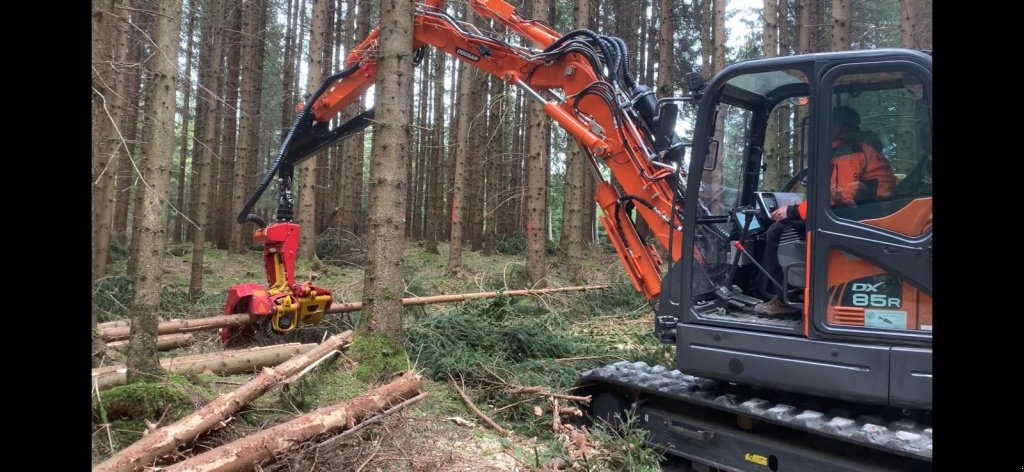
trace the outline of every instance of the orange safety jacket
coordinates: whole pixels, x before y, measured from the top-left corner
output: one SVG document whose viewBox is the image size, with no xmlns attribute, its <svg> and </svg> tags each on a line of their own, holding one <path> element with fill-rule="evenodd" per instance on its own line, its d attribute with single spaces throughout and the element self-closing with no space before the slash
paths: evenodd
<svg viewBox="0 0 1024 472">
<path fill-rule="evenodd" d="M 892 192 L 896 184 L 896 178 L 888 160 L 868 143 L 856 140 L 845 140 L 841 138 L 833 141 L 832 174 L 830 181 L 831 207 L 851 206 L 863 201 L 888 197 Z M 787 218 L 806 220 L 806 200 L 797 205 L 787 208 Z"/>
</svg>

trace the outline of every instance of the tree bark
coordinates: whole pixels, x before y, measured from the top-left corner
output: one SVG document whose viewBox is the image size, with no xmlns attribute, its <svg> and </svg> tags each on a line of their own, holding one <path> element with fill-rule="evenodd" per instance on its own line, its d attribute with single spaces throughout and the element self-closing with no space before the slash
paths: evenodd
<svg viewBox="0 0 1024 472">
<path fill-rule="evenodd" d="M 363 184 L 363 170 L 365 151 L 365 132 L 360 132 L 345 140 L 344 145 L 344 158 L 345 175 L 342 192 L 344 196 L 341 205 L 342 229 L 355 234 L 359 234 L 363 231 L 362 214 Z M 358 12 L 355 16 L 355 35 L 348 38 L 350 50 L 355 48 L 370 32 L 369 20 L 372 6 L 372 2 L 368 0 L 358 0 Z M 361 96 L 347 107 L 352 109 L 352 117 L 364 111 L 364 100 Z"/>
<path fill-rule="evenodd" d="M 443 204 L 442 187 L 442 157 L 445 153 L 445 125 L 443 100 L 445 95 L 444 78 L 446 55 L 438 49 L 435 53 L 433 78 L 435 92 L 433 107 L 434 116 L 433 125 L 433 148 L 429 155 L 430 160 L 429 169 L 429 182 L 427 190 L 426 209 L 426 237 L 425 252 L 439 255 L 438 242 L 441 237 L 441 209 Z"/>
<path fill-rule="evenodd" d="M 412 63 L 413 3 L 403 0 L 381 0 L 380 32 L 378 44 L 378 72 L 376 82 L 376 108 L 370 171 L 370 188 L 367 224 L 367 265 L 365 271 L 363 298 L 364 307 L 359 326 L 360 336 L 382 334 L 390 337 L 395 346 L 402 346 L 403 331 L 401 297 L 405 288 L 404 281 L 405 267 L 401 249 L 404 243 L 405 209 L 405 171 L 409 155 L 409 128 L 411 120 L 411 103 L 403 99 L 412 80 Z"/>
<path fill-rule="evenodd" d="M 245 4 L 242 22 L 243 29 L 241 50 L 242 60 L 239 86 L 241 91 L 239 129 L 239 136 L 233 173 L 233 184 L 231 190 L 231 212 L 223 216 L 229 220 L 229 253 L 240 254 L 245 251 L 249 226 L 235 223 L 235 216 L 241 212 L 248 196 L 248 169 L 255 163 L 260 132 L 259 121 L 261 110 L 262 57 L 264 53 L 263 32 L 260 26 L 268 4 L 263 0 L 255 0 Z M 288 64 L 282 66 L 287 70 Z"/>
<path fill-rule="evenodd" d="M 299 259 L 310 260 L 314 259 L 314 254 L 316 231 L 315 223 L 316 209 L 316 190 L 317 174 L 323 170 L 316 166 L 322 160 L 317 156 L 312 156 L 298 166 L 299 181 L 297 222 L 303 230 L 300 234 L 300 241 L 297 255 Z M 323 50 L 325 46 L 325 38 L 328 27 L 328 0 L 310 0 L 312 4 L 312 13 L 306 93 L 311 95 L 320 87 L 323 75 Z"/>
<path fill-rule="evenodd" d="M 192 333 L 178 333 L 162 336 L 158 336 L 157 341 L 157 348 L 160 352 L 188 346 L 192 344 L 194 340 Z M 127 350 L 128 341 L 116 341 L 106 344 L 106 349 L 121 351 Z"/>
<path fill-rule="evenodd" d="M 779 125 L 780 116 L 777 109 L 769 112 L 762 156 L 763 171 L 760 189 L 772 191 L 778 190 L 777 185 L 780 175 L 779 163 L 780 159 L 779 142 L 780 144 Z M 762 42 L 764 58 L 778 57 L 778 42 L 780 26 L 778 19 L 778 0 L 763 0 Z"/>
<path fill-rule="evenodd" d="M 287 422 L 242 438 L 164 469 L 170 472 L 243 470 L 273 459 L 279 454 L 291 449 L 317 435 L 346 428 L 350 428 L 375 412 L 382 411 L 415 395 L 420 386 L 419 376 L 409 372 L 388 384 L 374 389 L 346 402 L 318 409 Z M 387 5 L 382 5 L 382 11 L 387 12 Z"/>
<path fill-rule="evenodd" d="M 673 5 L 673 0 L 658 0 L 660 4 L 659 7 L 660 24 L 658 80 L 657 95 L 661 97 L 669 97 L 673 95 L 674 59 L 674 32 L 675 30 L 672 19 Z"/>
<path fill-rule="evenodd" d="M 321 233 L 325 227 L 327 208 L 327 195 L 330 175 L 331 161 L 333 157 L 333 147 L 328 147 L 309 160 L 315 161 L 315 194 L 313 235 L 315 247 L 315 235 Z M 331 71 L 332 63 L 334 20 L 334 0 L 325 0 L 325 9 L 322 21 L 322 37 L 321 42 L 322 46 L 319 52 L 321 54 L 320 83 Z M 320 86 L 319 82 L 316 87 Z"/>
<path fill-rule="evenodd" d="M 797 54 L 807 54 L 812 52 L 811 43 L 811 34 L 812 28 L 810 3 L 818 0 L 796 0 L 797 16 Z"/>
<path fill-rule="evenodd" d="M 583 240 L 583 214 L 586 203 L 592 196 L 584 194 L 585 186 L 585 180 L 589 175 L 589 157 L 580 147 L 576 140 L 567 135 L 567 146 L 565 186 L 563 204 L 563 219 L 560 246 L 565 252 L 564 261 L 569 279 L 575 283 L 581 282 L 582 278 Z M 591 5 L 589 0 L 581 0 L 574 6 L 575 24 L 575 29 L 590 29 L 590 14 Z"/>
<path fill-rule="evenodd" d="M 725 0 L 712 0 L 712 19 L 713 54 L 710 74 L 714 75 L 721 71 L 725 65 Z M 712 171 L 703 171 L 703 181 L 708 183 L 702 195 L 712 213 L 723 211 L 721 207 L 721 190 L 723 178 L 723 162 L 719 158 L 717 164 Z M 724 115 L 718 114 L 716 121 L 714 139 L 719 143 L 723 143 L 724 125 Z"/>
<path fill-rule="evenodd" d="M 932 48 L 932 0 L 901 0 L 900 46 L 904 48 L 925 50 L 929 52 Z"/>
<path fill-rule="evenodd" d="M 527 269 L 530 279 L 534 286 L 542 288 L 545 286 L 546 266 L 544 258 L 546 236 L 545 232 L 547 168 L 546 164 L 549 158 L 549 140 L 544 126 L 549 119 L 543 110 L 543 106 L 531 100 L 529 151 L 526 164 L 526 195 L 527 219 L 526 224 L 527 254 Z M 533 0 L 532 18 L 548 22 L 549 7 L 548 0 Z"/>
<path fill-rule="evenodd" d="M 282 68 L 282 95 L 281 138 L 283 139 L 291 126 L 294 116 L 294 84 L 296 36 L 297 11 L 299 0 L 287 0 L 286 26 Z"/>
<path fill-rule="evenodd" d="M 153 60 L 151 84 L 147 92 L 147 123 L 145 136 L 146 176 L 150 189 L 144 194 L 142 218 L 135 238 L 139 244 L 138 258 L 133 271 L 134 293 L 129 313 L 131 328 L 127 365 L 127 380 L 133 383 L 160 374 L 162 370 L 157 360 L 156 340 L 163 265 L 161 258 L 166 234 L 165 201 L 169 184 L 169 168 L 172 164 L 174 136 L 175 89 L 178 82 L 177 60 L 179 47 L 180 22 L 182 5 L 180 0 L 159 2 L 156 8 L 154 35 L 156 54 Z"/>
<path fill-rule="evenodd" d="M 160 359 L 160 366 L 168 372 L 185 375 L 202 373 L 207 370 L 219 375 L 227 375 L 244 372 L 253 372 L 263 367 L 277 365 L 296 355 L 312 349 L 317 344 L 307 344 L 292 343 L 241 350 L 234 350 Z M 112 365 L 91 370 L 94 386 L 101 391 L 117 386 L 125 384 L 126 372 L 131 373 L 131 368 L 123 365 Z"/>
<path fill-rule="evenodd" d="M 93 208 L 92 222 L 93 236 L 93 281 L 105 276 L 108 259 L 114 209 L 114 178 L 117 167 L 117 154 L 127 154 L 122 137 L 125 133 L 120 129 L 121 119 L 124 112 L 124 101 L 126 73 L 119 71 L 126 59 L 128 35 L 125 18 L 112 0 L 94 3 L 99 9 L 93 12 L 93 86 L 95 90 L 93 100 L 94 143 L 92 158 Z"/>
<path fill-rule="evenodd" d="M 149 466 L 162 457 L 173 452 L 182 445 L 187 443 L 200 434 L 215 427 L 243 406 L 257 398 L 282 381 L 299 372 L 317 360 L 351 342 L 352 332 L 346 331 L 329 338 L 318 346 L 288 360 L 274 368 L 264 369 L 262 373 L 239 388 L 225 395 L 220 396 L 200 409 L 170 425 L 151 432 L 137 442 L 122 450 L 93 469 L 97 472 L 138 470 Z"/>
<path fill-rule="evenodd" d="M 852 17 L 851 0 L 832 0 L 832 51 L 842 51 L 849 50 L 851 46 L 851 23 Z"/>
<path fill-rule="evenodd" d="M 228 4 L 228 21 L 225 34 L 226 62 L 226 75 L 225 112 L 223 132 L 223 143 L 219 176 L 217 212 L 219 216 L 214 221 L 215 243 L 217 248 L 224 250 L 231 250 L 230 240 L 236 224 L 232 214 L 233 204 L 233 190 L 238 166 L 237 149 L 240 72 L 242 33 L 244 8 L 241 0 L 234 0 Z"/>
<path fill-rule="evenodd" d="M 174 243 L 181 243 L 184 228 L 185 182 L 186 182 L 189 133 L 189 122 L 191 110 L 191 95 L 192 59 L 195 18 L 199 16 L 196 11 L 195 0 L 188 0 L 189 19 L 187 25 L 187 39 L 185 57 L 185 75 L 181 83 L 183 90 L 182 123 L 181 143 L 179 149 L 179 163 L 176 184 L 175 214 L 171 230 L 171 238 Z"/>
<path fill-rule="evenodd" d="M 140 48 L 134 45 L 135 37 L 138 33 L 135 29 L 128 31 L 128 40 L 126 66 L 130 68 L 126 78 L 124 98 L 126 102 L 122 116 L 121 125 L 122 134 L 128 144 L 127 152 L 120 154 L 115 182 L 115 201 L 113 235 L 123 247 L 128 247 L 128 219 L 132 188 L 132 182 L 137 176 L 133 164 L 133 159 L 137 154 L 137 142 L 136 135 L 138 128 L 138 114 L 140 98 L 141 74 L 141 57 Z M 180 211 L 180 205 L 175 208 Z"/>
<path fill-rule="evenodd" d="M 193 216 L 195 224 L 200 228 L 195 231 L 193 239 L 189 292 L 191 299 L 198 299 L 203 293 L 203 263 L 206 238 L 210 224 L 209 214 L 212 174 L 214 170 L 213 158 L 218 148 L 218 138 L 216 126 L 219 122 L 217 113 L 220 97 L 215 95 L 211 83 L 210 89 L 201 91 L 196 97 L 206 102 L 205 110 L 208 115 L 198 133 L 201 146 L 196 150 L 193 160 L 194 173 L 199 182 L 198 191 L 194 196 L 197 200 L 196 211 Z M 208 68 L 207 77 L 215 81 L 222 76 L 222 60 L 225 12 L 224 4 L 220 2 L 211 2 L 205 12 L 206 20 L 212 22 L 208 38 L 204 37 L 203 41 L 212 41 L 211 46 L 208 50 L 210 56 L 201 58 L 201 67 Z"/>
<path fill-rule="evenodd" d="M 451 236 L 449 248 L 448 270 L 454 272 L 460 268 L 464 231 L 464 223 L 472 224 L 466 216 L 467 170 L 467 156 L 471 143 L 471 108 L 475 107 L 473 98 L 474 78 L 472 67 L 463 61 L 458 61 L 460 70 L 459 75 L 459 91 L 458 106 L 459 122 L 456 141 L 454 170 L 455 174 L 452 209 L 450 214 L 451 228 Z M 466 8 L 466 22 L 473 14 L 470 8 Z"/>
</svg>

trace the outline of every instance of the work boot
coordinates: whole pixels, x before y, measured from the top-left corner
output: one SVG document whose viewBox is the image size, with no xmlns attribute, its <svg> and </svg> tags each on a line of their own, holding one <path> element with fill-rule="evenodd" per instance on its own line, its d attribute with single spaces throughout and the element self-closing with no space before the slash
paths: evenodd
<svg viewBox="0 0 1024 472">
<path fill-rule="evenodd" d="M 799 314 L 799 310 L 788 305 L 783 302 L 777 297 L 773 297 L 770 301 L 755 305 L 754 310 L 755 314 L 767 317 L 784 317 L 788 315 L 795 315 Z"/>
</svg>

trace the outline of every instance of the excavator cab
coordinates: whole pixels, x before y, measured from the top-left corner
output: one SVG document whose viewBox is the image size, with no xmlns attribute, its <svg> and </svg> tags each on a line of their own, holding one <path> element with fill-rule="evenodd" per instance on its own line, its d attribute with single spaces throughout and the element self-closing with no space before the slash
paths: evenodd
<svg viewBox="0 0 1024 472">
<path fill-rule="evenodd" d="M 685 191 L 685 206 L 681 255 L 663 278 L 661 297 L 656 303 L 658 336 L 664 342 L 677 344 L 677 366 L 684 373 L 799 393 L 902 408 L 931 408 L 932 261 L 931 256 L 931 56 L 909 50 L 874 50 L 807 55 L 747 61 L 727 67 L 709 82 L 699 102 Z M 881 156 L 877 163 L 894 177 L 852 202 L 837 202 L 837 176 L 844 171 L 857 178 L 870 171 L 839 162 L 832 111 L 841 106 L 854 109 L 860 117 L 853 150 L 867 153 L 867 145 Z M 766 260 L 767 237 L 774 209 L 807 201 L 805 224 L 787 228 L 779 239 L 776 261 Z M 792 309 L 792 316 L 761 316 L 753 308 L 774 294 Z"/>
</svg>

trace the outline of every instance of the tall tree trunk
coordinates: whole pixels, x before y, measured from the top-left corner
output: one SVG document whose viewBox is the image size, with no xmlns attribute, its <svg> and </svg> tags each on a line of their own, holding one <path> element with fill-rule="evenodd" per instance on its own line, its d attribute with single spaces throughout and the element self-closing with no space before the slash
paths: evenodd
<svg viewBox="0 0 1024 472">
<path fill-rule="evenodd" d="M 526 181 L 527 219 L 526 226 L 527 248 L 527 267 L 531 283 L 538 288 L 543 288 L 546 271 L 544 255 L 546 237 L 545 232 L 547 166 L 545 165 L 548 159 L 549 143 L 544 125 L 549 120 L 541 105 L 531 101 L 530 106 L 530 141 L 526 167 Z M 550 22 L 548 0 L 534 0 L 532 15 L 534 19 Z"/>
<path fill-rule="evenodd" d="M 852 15 L 851 0 L 832 0 L 832 51 L 842 51 L 849 50 L 851 46 L 851 25 Z"/>
<path fill-rule="evenodd" d="M 231 237 L 235 232 L 233 227 L 238 226 L 232 213 L 233 207 L 233 191 L 235 178 L 237 153 L 239 84 L 242 34 L 243 5 L 241 0 L 234 0 L 228 3 L 228 20 L 225 36 L 227 54 L 226 71 L 225 116 L 222 134 L 223 140 L 217 212 L 220 216 L 214 220 L 216 248 L 227 250 L 231 249 Z"/>
<path fill-rule="evenodd" d="M 342 68 L 346 55 L 350 52 L 348 44 L 352 35 L 355 5 L 354 0 L 336 0 L 337 19 L 334 32 L 334 58 L 332 72 Z M 333 152 L 334 157 L 332 161 L 331 190 L 327 204 L 328 208 L 332 208 L 329 226 L 341 230 L 341 209 L 343 205 L 343 197 L 342 182 L 346 178 L 345 171 L 344 142 L 334 145 Z M 346 107 L 338 117 L 337 123 L 344 123 L 353 116 L 350 108 Z M 340 14 L 344 5 L 345 15 Z"/>
<path fill-rule="evenodd" d="M 419 108 L 417 118 L 417 149 L 415 161 L 415 172 L 413 178 L 410 182 L 411 198 L 408 206 L 411 212 L 410 218 L 411 226 L 408 231 L 410 238 L 414 240 L 422 239 L 423 209 L 425 183 L 428 179 L 427 165 L 428 157 L 431 148 L 430 115 L 434 90 L 432 78 L 432 54 L 426 53 L 420 68 L 420 95 L 418 104 Z"/>
<path fill-rule="evenodd" d="M 151 38 L 153 34 L 155 17 L 148 9 L 139 9 L 132 14 L 134 23 L 134 13 L 138 13 L 139 33 L 136 48 L 141 59 L 139 66 L 140 90 L 138 106 L 138 113 L 143 116 L 135 130 L 135 143 L 137 143 L 134 155 L 135 161 L 134 167 L 138 174 L 133 185 L 134 193 L 132 197 L 134 206 L 131 217 L 131 229 L 129 233 L 129 257 L 127 263 L 128 273 L 135 271 L 134 267 L 138 259 L 139 246 L 135 243 L 134 230 L 140 227 L 143 211 L 143 201 L 147 187 L 145 184 L 147 163 L 144 150 L 145 144 L 146 121 L 145 112 L 142 108 L 149 93 L 149 89 L 152 85 L 150 69 L 152 62 L 153 55 Z M 137 3 L 132 2 L 132 7 L 141 6 Z"/>
<path fill-rule="evenodd" d="M 673 0 L 658 0 L 660 4 L 659 9 L 660 23 L 658 80 L 657 95 L 663 97 L 669 97 L 673 95 L 674 59 L 674 49 L 675 45 L 674 36 L 675 29 L 672 20 Z"/>
<path fill-rule="evenodd" d="M 115 11 L 114 1 L 107 0 L 93 4 L 99 7 L 93 14 L 93 87 L 96 91 L 93 98 L 94 145 L 92 159 L 93 207 L 92 221 L 93 235 L 93 280 L 105 277 L 108 258 L 114 208 L 114 178 L 117 167 L 117 153 L 126 154 L 120 126 L 123 113 L 126 75 L 118 70 L 126 60 L 128 33 L 124 18 L 119 16 L 123 10 Z"/>
<path fill-rule="evenodd" d="M 158 360 L 156 343 L 163 264 L 161 260 L 166 233 L 165 200 L 169 185 L 169 169 L 172 164 L 174 137 L 175 89 L 178 82 L 177 60 L 179 47 L 180 24 L 182 4 L 180 0 L 172 0 L 157 3 L 152 37 L 157 51 L 152 63 L 151 85 L 147 91 L 146 101 L 148 122 L 145 128 L 146 179 L 150 190 L 144 193 L 142 217 L 134 238 L 139 246 L 138 257 L 133 274 L 133 296 L 129 314 L 131 325 L 127 358 L 127 379 L 129 383 L 147 380 L 163 372 Z"/>
<path fill-rule="evenodd" d="M 470 146 L 470 128 L 471 124 L 470 115 L 474 77 L 470 66 L 462 61 L 458 61 L 460 71 L 458 107 L 459 122 L 457 133 L 454 170 L 455 174 L 452 209 L 450 214 L 451 222 L 451 236 L 449 250 L 448 269 L 453 272 L 458 270 L 461 265 L 461 256 L 463 241 L 464 223 L 467 219 L 464 214 L 466 203 L 466 193 L 467 181 L 466 177 L 467 153 Z M 465 15 L 473 15 L 468 7 Z"/>
<path fill-rule="evenodd" d="M 315 194 L 313 236 L 324 229 L 325 218 L 327 206 L 326 201 L 330 172 L 330 162 L 332 155 L 332 147 L 320 152 L 310 160 L 315 161 Z M 332 65 L 331 61 L 333 49 L 334 13 L 334 0 L 325 0 L 326 4 L 323 21 L 323 29 L 321 42 L 322 46 L 320 51 L 321 57 L 321 80 L 330 73 Z M 317 82 L 316 87 L 321 85 Z"/>
<path fill-rule="evenodd" d="M 380 0 L 380 30 L 377 53 L 379 70 L 376 81 L 376 108 L 370 171 L 369 209 L 367 220 L 367 258 L 363 294 L 363 310 L 357 332 L 362 341 L 357 339 L 353 354 L 363 359 L 385 355 L 380 352 L 369 352 L 357 346 L 361 342 L 368 347 L 380 341 L 389 352 L 404 355 L 403 342 L 403 308 L 401 300 L 405 287 L 404 283 L 405 267 L 401 249 L 404 245 L 405 205 L 405 171 L 409 153 L 409 129 L 411 121 L 411 103 L 405 99 L 413 77 L 412 64 L 413 4 L 405 0 Z"/>
<path fill-rule="evenodd" d="M 713 34 L 714 26 L 714 10 L 713 5 L 716 0 L 700 0 L 701 4 L 700 25 L 700 32 L 702 73 L 706 82 L 709 81 L 713 73 L 712 58 L 714 50 Z"/>
<path fill-rule="evenodd" d="M 811 12 L 810 3 L 818 0 L 797 0 L 797 54 L 808 54 L 813 52 L 811 40 L 811 34 L 813 26 L 811 22 Z"/>
<path fill-rule="evenodd" d="M 344 157 L 346 171 L 345 175 L 343 192 L 345 196 L 342 203 L 342 229 L 359 235 L 363 230 L 362 222 L 363 172 L 365 149 L 365 132 L 360 132 L 345 140 Z M 373 2 L 369 0 L 358 0 L 356 20 L 355 35 L 348 39 L 350 50 L 361 43 L 370 32 L 370 18 Z M 360 98 L 349 105 L 354 116 L 364 111 L 364 99 Z"/>
<path fill-rule="evenodd" d="M 295 51 L 296 47 L 296 32 L 299 0 L 287 0 L 287 11 L 285 39 L 282 68 L 282 99 L 281 136 L 283 140 L 294 119 L 294 89 L 295 77 L 294 77 L 296 57 Z"/>
<path fill-rule="evenodd" d="M 790 33 L 789 0 L 775 0 L 777 3 L 778 43 L 778 54 L 781 56 L 786 56 L 791 54 L 792 39 Z"/>
<path fill-rule="evenodd" d="M 453 111 L 449 115 L 449 121 L 447 126 L 446 143 L 448 151 L 444 154 L 445 158 L 445 178 L 444 182 L 445 192 L 442 192 L 446 195 L 442 215 L 452 215 L 455 171 L 454 173 L 455 156 L 453 151 L 456 145 L 457 133 L 459 122 L 459 116 L 457 112 Z M 454 86 L 461 79 L 458 73 L 458 60 L 453 60 L 450 67 L 451 81 L 453 85 L 449 91 L 449 103 L 451 103 L 453 108 L 457 106 L 457 97 L 458 87 Z M 442 218 L 442 240 L 450 241 L 451 224 L 449 219 L 448 224 L 443 224 L 446 218 Z"/>
<path fill-rule="evenodd" d="M 199 183 L 196 195 L 197 203 L 194 221 L 199 228 L 194 233 L 189 288 L 190 296 L 195 299 L 202 295 L 203 265 L 204 249 L 209 221 L 209 201 L 211 181 L 213 170 L 213 158 L 217 149 L 217 115 L 219 97 L 214 95 L 212 86 L 210 90 L 201 90 L 196 99 L 206 101 L 207 118 L 203 122 L 203 126 L 197 133 L 201 146 L 196 150 L 193 162 L 195 177 Z M 207 77 L 214 80 L 222 76 L 223 30 L 225 15 L 225 8 L 223 2 L 210 2 L 204 12 L 204 18 L 211 23 L 210 29 L 203 31 L 209 33 L 209 37 L 202 37 L 203 42 L 210 41 L 209 56 L 201 58 L 201 67 L 208 68 Z"/>
<path fill-rule="evenodd" d="M 764 190 L 779 190 L 776 186 L 780 175 L 779 169 L 780 153 L 779 144 L 780 140 L 778 123 L 781 118 L 777 111 L 771 111 L 768 118 L 762 156 L 764 169 L 760 187 Z M 778 57 L 778 41 L 780 26 L 778 19 L 778 0 L 763 0 L 762 41 L 764 58 Z"/>
<path fill-rule="evenodd" d="M 434 84 L 433 111 L 434 115 L 432 133 L 433 148 L 429 154 L 429 182 L 426 192 L 426 241 L 425 250 L 430 253 L 439 254 L 438 247 L 438 242 L 441 236 L 441 217 L 440 210 L 443 202 L 441 182 L 442 172 L 442 157 L 445 153 L 444 110 L 443 101 L 445 93 L 444 82 L 444 76 L 446 61 L 446 55 L 438 49 L 435 56 L 433 76 Z"/>
<path fill-rule="evenodd" d="M 187 25 L 187 40 L 185 56 L 185 75 L 181 84 L 183 91 L 182 124 L 181 142 L 179 150 L 179 162 L 176 185 L 175 212 L 171 233 L 173 243 L 180 243 L 182 239 L 184 220 L 185 187 L 187 167 L 189 132 L 189 123 L 191 108 L 191 78 L 194 29 L 195 18 L 199 16 L 196 10 L 195 0 L 188 0 L 188 7 L 189 18 Z"/>
<path fill-rule="evenodd" d="M 242 210 L 249 192 L 248 185 L 249 175 L 248 170 L 254 165 L 257 158 L 259 134 L 259 116 L 261 111 L 262 85 L 262 60 L 264 49 L 262 19 L 266 14 L 268 3 L 264 0 L 254 0 L 245 4 L 242 21 L 241 52 L 242 60 L 240 81 L 241 99 L 240 103 L 239 136 L 233 173 L 232 198 L 232 211 L 225 216 L 230 222 L 229 253 L 242 254 L 246 246 L 245 231 L 249 226 L 235 223 L 234 219 Z"/>
<path fill-rule="evenodd" d="M 563 204 L 563 219 L 560 246 L 565 252 L 564 260 L 569 279 L 574 282 L 579 282 L 582 276 L 583 242 L 582 234 L 583 230 L 583 209 L 592 196 L 584 194 L 584 181 L 589 175 L 589 164 L 585 161 L 590 158 L 583 151 L 576 140 L 567 135 L 567 149 L 565 186 Z M 590 0 L 581 0 L 574 6 L 575 29 L 590 29 Z"/>
<path fill-rule="evenodd" d="M 140 68 L 141 56 L 139 47 L 135 47 L 134 43 L 138 34 L 137 30 L 131 29 L 129 33 L 128 57 L 126 66 L 130 68 L 126 74 L 125 93 L 124 97 L 126 101 L 120 127 L 123 137 L 127 140 L 129 152 L 122 153 L 119 158 L 115 186 L 115 202 L 113 235 L 122 246 L 126 247 L 128 243 L 128 218 L 132 189 L 132 182 L 137 176 L 133 166 L 133 159 L 137 154 L 136 150 L 138 141 L 136 135 L 138 128 L 138 107 L 140 99 L 141 73 Z M 180 205 L 175 209 L 181 209 Z"/>
<path fill-rule="evenodd" d="M 297 221 L 302 228 L 299 246 L 297 253 L 299 259 L 312 260 L 315 256 L 314 252 L 316 232 L 315 218 L 316 214 L 316 191 L 317 173 L 322 170 L 317 167 L 321 162 L 320 157 L 311 157 L 298 166 L 299 180 L 299 187 L 298 196 L 299 204 Z M 323 49 L 325 45 L 325 36 L 328 29 L 328 0 L 310 0 L 312 4 L 312 11 L 309 53 L 309 61 L 307 73 L 307 94 L 312 94 L 319 88 L 323 74 Z"/>
<path fill-rule="evenodd" d="M 652 15 L 644 31 L 646 54 L 646 59 L 644 62 L 644 83 L 652 87 L 655 85 L 654 64 L 658 55 L 658 40 L 659 28 L 658 23 L 660 10 L 659 5 L 660 0 L 651 0 L 651 7 Z"/>
<path fill-rule="evenodd" d="M 808 14 L 810 19 L 809 24 L 810 42 L 811 52 L 816 52 L 823 51 L 825 38 L 825 33 L 824 29 L 826 25 L 823 17 L 822 0 L 808 0 L 807 3 Z"/>
<path fill-rule="evenodd" d="M 500 186 L 500 182 L 507 182 L 502 175 L 502 160 L 506 159 L 507 148 L 504 144 L 504 117 L 507 112 L 507 99 L 503 93 L 503 83 L 495 77 L 491 77 L 489 102 L 486 150 L 486 204 L 485 208 L 483 254 L 489 256 L 493 254 L 496 248 L 497 222 Z M 503 28 L 499 22 L 493 21 L 495 36 L 499 38 L 503 36 Z"/>
<path fill-rule="evenodd" d="M 713 51 L 712 64 L 710 72 L 712 76 L 724 69 L 725 57 L 725 0 L 712 0 Z M 721 208 L 721 197 L 723 174 L 723 168 L 722 159 L 718 159 L 715 168 L 710 171 L 704 171 L 703 181 L 709 183 L 702 193 L 705 201 L 713 214 L 717 214 L 725 209 Z M 720 113 L 716 120 L 714 139 L 719 143 L 723 143 L 724 125 L 724 116 Z"/>
</svg>

